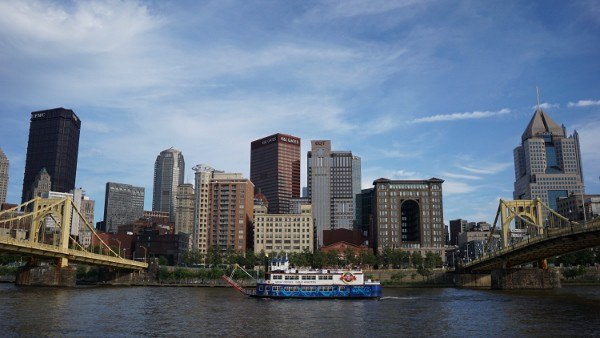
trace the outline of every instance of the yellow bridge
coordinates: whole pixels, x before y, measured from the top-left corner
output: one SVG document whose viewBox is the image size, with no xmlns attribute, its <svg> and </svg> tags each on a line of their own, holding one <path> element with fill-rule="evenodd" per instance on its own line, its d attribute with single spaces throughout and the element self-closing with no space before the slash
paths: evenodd
<svg viewBox="0 0 600 338">
<path fill-rule="evenodd" d="M 500 201 L 495 220 L 486 247 L 486 251 L 478 259 L 464 264 L 462 268 L 466 271 L 479 272 L 488 272 L 493 270 L 510 268 L 537 261 L 541 268 L 546 268 L 545 259 L 593 247 L 600 246 L 600 219 L 596 219 L 589 222 L 581 223 L 571 221 L 556 212 L 537 199 L 533 200 Z M 524 238 L 516 241 L 510 238 L 511 222 L 519 222 L 519 227 L 527 232 Z M 501 224 L 499 243 L 494 243 L 494 236 L 498 220 Z"/>
<path fill-rule="evenodd" d="M 0 251 L 28 255 L 34 257 L 56 259 L 57 267 L 66 267 L 69 261 L 73 262 L 117 268 L 136 270 L 148 269 L 147 263 L 123 258 L 106 244 L 97 234 L 94 229 L 86 220 L 74 204 L 71 197 L 59 199 L 47 199 L 37 198 L 5 211 L 0 212 Z M 84 247 L 75 236 L 71 235 L 72 223 L 81 224 L 83 229 L 89 231 L 95 242 L 100 244 L 93 247 Z M 76 218 L 79 222 L 73 222 Z"/>
</svg>

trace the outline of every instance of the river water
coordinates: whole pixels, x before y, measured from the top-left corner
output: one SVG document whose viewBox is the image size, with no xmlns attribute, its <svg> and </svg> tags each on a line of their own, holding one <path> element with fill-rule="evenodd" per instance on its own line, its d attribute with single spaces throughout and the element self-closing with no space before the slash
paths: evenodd
<svg viewBox="0 0 600 338">
<path fill-rule="evenodd" d="M 177 336 L 193 337 L 212 336 L 245 337 L 387 337 L 391 336 L 462 337 L 487 337 L 494 336 L 513 337 L 600 336 L 600 286 L 570 286 L 554 290 L 512 291 L 477 290 L 448 288 L 426 289 L 384 288 L 384 298 L 380 300 L 274 300 L 247 298 L 230 288 L 172 287 L 98 287 L 52 288 L 17 287 L 11 284 L 0 284 L 0 337 L 30 336 L 73 337 Z"/>
</svg>

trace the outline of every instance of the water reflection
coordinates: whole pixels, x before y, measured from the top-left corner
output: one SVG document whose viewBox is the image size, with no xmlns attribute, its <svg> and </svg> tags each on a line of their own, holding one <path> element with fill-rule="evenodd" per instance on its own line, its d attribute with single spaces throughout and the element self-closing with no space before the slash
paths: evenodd
<svg viewBox="0 0 600 338">
<path fill-rule="evenodd" d="M 385 300 L 271 300 L 246 298 L 231 289 L 217 288 L 193 288 L 145 287 L 126 288 L 110 287 L 89 287 L 70 289 L 46 288 L 19 288 L 9 284 L 0 284 L 0 331 L 5 336 L 204 336 L 248 336 L 253 337 L 276 336 L 296 337 L 315 336 L 353 336 L 368 337 L 391 336 L 532 336 L 563 335 L 592 336 L 600 332 L 600 287 L 569 287 L 548 291 L 507 292 L 501 291 L 456 289 L 384 289 Z"/>
</svg>

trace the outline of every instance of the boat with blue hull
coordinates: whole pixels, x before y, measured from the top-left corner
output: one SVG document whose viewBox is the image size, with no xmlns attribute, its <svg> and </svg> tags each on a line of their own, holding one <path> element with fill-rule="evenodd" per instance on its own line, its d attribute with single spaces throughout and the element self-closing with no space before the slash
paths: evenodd
<svg viewBox="0 0 600 338">
<path fill-rule="evenodd" d="M 286 299 L 290 298 L 305 299 L 359 299 L 372 298 L 377 299 L 382 297 L 382 289 L 379 282 L 366 279 L 361 269 L 300 269 L 290 268 L 288 258 L 281 258 L 272 260 L 264 279 L 258 281 L 253 289 L 244 289 L 232 279 L 235 269 L 230 276 L 223 275 L 228 284 L 247 296 L 258 298 Z"/>
</svg>

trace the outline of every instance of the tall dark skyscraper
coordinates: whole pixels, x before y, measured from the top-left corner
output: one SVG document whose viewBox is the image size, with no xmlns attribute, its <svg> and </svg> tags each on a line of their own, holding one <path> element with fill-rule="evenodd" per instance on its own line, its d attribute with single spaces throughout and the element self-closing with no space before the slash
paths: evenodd
<svg viewBox="0 0 600 338">
<path fill-rule="evenodd" d="M 250 179 L 257 189 L 260 189 L 267 199 L 269 204 L 268 207 L 270 213 L 289 213 L 289 205 L 290 199 L 300 197 L 300 153 L 301 143 L 300 138 L 280 133 L 256 140 L 251 143 L 251 156 Z"/>
<path fill-rule="evenodd" d="M 44 167 L 51 178 L 52 191 L 69 192 L 75 188 L 79 141 L 81 121 L 73 111 L 62 108 L 32 112 L 31 116 L 22 194 L 22 202 L 29 201 L 32 197 L 31 189 L 36 177 Z"/>
</svg>

